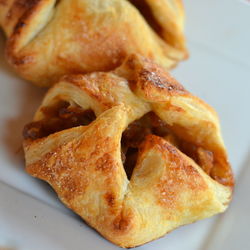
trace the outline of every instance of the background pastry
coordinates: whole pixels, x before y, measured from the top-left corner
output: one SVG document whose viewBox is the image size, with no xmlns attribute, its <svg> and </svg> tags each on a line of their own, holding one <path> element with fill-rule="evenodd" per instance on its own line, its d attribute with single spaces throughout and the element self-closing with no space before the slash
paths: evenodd
<svg viewBox="0 0 250 250">
<path fill-rule="evenodd" d="M 55 190 L 62 201 L 105 237 L 121 247 L 134 247 L 160 237 L 179 226 L 216 214 L 225 210 L 231 198 L 233 185 L 233 177 L 221 135 L 217 116 L 212 108 L 185 90 L 182 86 L 160 67 L 139 56 L 130 56 L 123 65 L 112 72 L 99 72 L 83 75 L 73 75 L 64 77 L 61 81 L 49 90 L 35 116 L 33 121 L 24 128 L 24 146 L 27 170 L 32 175 L 48 182 Z"/>
<path fill-rule="evenodd" d="M 42 86 L 49 86 L 63 75 L 70 73 L 83 73 L 97 71 L 108 71 L 118 66 L 129 53 L 139 53 L 156 61 L 167 69 L 171 68 L 179 61 L 187 57 L 183 32 L 183 7 L 180 0 L 161 0 L 157 1 L 147 0 L 128 0 L 59 0 L 44 0 L 40 1 L 32 0 L 2 0 L 0 4 L 0 25 L 7 36 L 6 49 L 7 60 L 23 78 Z"/>
</svg>

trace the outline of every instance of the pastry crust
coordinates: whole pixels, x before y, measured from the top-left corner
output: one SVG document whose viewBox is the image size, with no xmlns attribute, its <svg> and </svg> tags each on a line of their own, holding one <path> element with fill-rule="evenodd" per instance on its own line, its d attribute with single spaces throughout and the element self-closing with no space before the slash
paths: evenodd
<svg viewBox="0 0 250 250">
<path fill-rule="evenodd" d="M 221 135 L 218 118 L 214 110 L 202 101 L 185 90 L 180 84 L 161 68 L 148 60 L 139 56 L 132 55 L 118 68 L 111 72 L 99 72 L 83 75 L 75 75 L 67 76 L 49 90 L 35 116 L 33 122 L 37 123 L 42 121 L 45 127 L 49 122 L 48 112 L 43 111 L 50 109 L 62 100 L 86 110 L 93 110 L 97 118 L 85 126 L 78 126 L 66 129 L 47 135 L 43 135 L 36 139 L 26 135 L 24 146 L 27 172 L 33 176 L 46 181 L 53 187 L 64 204 L 78 214 L 91 226 L 110 241 L 122 247 L 134 247 L 156 239 L 178 227 L 213 215 L 224 211 L 227 207 L 232 195 L 232 189 L 234 184 L 233 177 Z M 122 142 L 125 132 L 131 124 L 151 112 L 156 114 L 164 123 L 171 132 L 168 136 L 163 137 L 155 134 L 149 134 L 143 137 L 139 147 L 138 157 L 130 179 L 127 177 L 122 160 Z M 182 144 L 197 149 L 198 158 L 192 157 Z"/>
<path fill-rule="evenodd" d="M 116 68 L 124 59 L 128 55 L 132 53 L 139 53 L 146 57 L 153 59 L 167 69 L 171 68 L 181 60 L 187 57 L 183 32 L 183 8 L 180 0 L 164 0 L 158 1 L 140 0 L 140 9 L 135 8 L 137 0 L 59 0 L 0 0 L 0 25 L 6 33 L 7 38 L 6 53 L 9 62 L 22 77 L 41 86 L 49 86 L 56 81 L 63 75 L 71 73 L 84 73 L 98 71 L 106 71 Z"/>
</svg>

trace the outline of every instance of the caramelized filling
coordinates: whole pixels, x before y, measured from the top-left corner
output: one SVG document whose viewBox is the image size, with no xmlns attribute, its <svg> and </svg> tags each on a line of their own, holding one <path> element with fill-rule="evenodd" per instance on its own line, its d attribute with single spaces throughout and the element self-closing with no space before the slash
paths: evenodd
<svg viewBox="0 0 250 250">
<path fill-rule="evenodd" d="M 184 153 L 195 161 L 198 165 L 202 167 L 205 172 L 210 175 L 211 170 L 214 164 L 214 157 L 212 152 L 204 149 L 193 144 L 184 141 L 181 141 L 180 145 L 179 143 L 179 149 Z"/>
<path fill-rule="evenodd" d="M 172 133 L 167 124 L 163 121 L 153 112 L 149 112 L 139 119 L 130 124 L 127 129 L 123 133 L 121 143 L 122 150 L 121 155 L 124 166 L 128 179 L 130 179 L 134 168 L 136 164 L 138 155 L 138 148 L 145 138 L 146 135 L 153 134 L 161 137 L 165 139 L 172 144 L 178 148 L 185 154 L 191 158 L 200 166 L 201 166 L 206 173 L 209 174 L 213 166 L 214 161 L 213 157 L 213 153 L 195 145 L 182 140 Z"/>
<path fill-rule="evenodd" d="M 165 122 L 164 122 L 157 116 L 153 112 L 149 112 L 139 119 L 130 124 L 127 129 L 123 133 L 121 142 L 122 152 L 122 158 L 125 170 L 129 179 L 130 179 L 134 168 L 136 164 L 138 153 L 138 149 L 140 145 L 144 140 L 147 135 L 152 134 L 157 135 L 162 137 L 169 136 L 170 132 Z"/>
<path fill-rule="evenodd" d="M 76 104 L 72 105 L 67 102 L 61 101 L 57 105 L 50 107 L 46 107 L 42 108 L 42 112 L 44 113 L 45 117 L 43 120 L 32 122 L 28 124 L 24 127 L 23 134 L 23 138 L 33 140 L 45 137 L 51 134 L 67 129 L 75 127 L 82 125 L 87 125 L 91 123 L 96 117 L 94 112 L 90 109 L 86 110 L 82 109 L 81 107 Z"/>
<path fill-rule="evenodd" d="M 158 23 L 158 21 L 155 17 L 152 11 L 150 6 L 148 4 L 146 0 L 129 0 L 130 3 L 135 6 L 144 18 L 149 25 L 159 36 L 163 38 L 162 36 L 163 30 L 162 26 Z"/>
</svg>

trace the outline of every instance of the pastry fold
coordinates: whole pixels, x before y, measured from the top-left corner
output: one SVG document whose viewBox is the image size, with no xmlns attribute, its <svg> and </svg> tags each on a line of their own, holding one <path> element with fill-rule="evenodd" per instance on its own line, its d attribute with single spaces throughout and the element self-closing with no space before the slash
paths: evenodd
<svg viewBox="0 0 250 250">
<path fill-rule="evenodd" d="M 119 66 L 126 56 L 132 53 L 138 53 L 154 60 L 167 69 L 171 68 L 181 60 L 187 57 L 187 52 L 183 32 L 183 19 L 184 13 L 182 4 L 180 0 L 162 0 L 158 1 L 144 0 L 69 0 L 1 0 L 0 5 L 0 25 L 7 36 L 6 53 L 8 61 L 22 77 L 41 86 L 49 86 L 56 81 L 63 75 L 75 73 L 85 73 L 97 71 L 109 71 Z"/>
<path fill-rule="evenodd" d="M 188 91 L 159 66 L 140 56 L 132 55 L 118 68 L 110 72 L 97 72 L 89 74 L 65 76 L 53 87 L 49 90 L 34 117 L 33 121 L 24 128 L 24 147 L 27 173 L 48 182 L 55 190 L 63 203 L 79 215 L 92 227 L 110 241 L 122 247 L 134 247 L 156 239 L 178 227 L 213 215 L 224 211 L 231 199 L 234 181 L 221 135 L 218 117 L 213 109 Z"/>
</svg>

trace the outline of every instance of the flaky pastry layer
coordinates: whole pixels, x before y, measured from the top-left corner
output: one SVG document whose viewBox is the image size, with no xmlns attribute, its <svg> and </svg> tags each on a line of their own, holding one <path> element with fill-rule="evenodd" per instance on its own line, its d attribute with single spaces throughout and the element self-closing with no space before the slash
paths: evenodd
<svg viewBox="0 0 250 250">
<path fill-rule="evenodd" d="M 109 72 L 99 72 L 82 75 L 71 75 L 63 77 L 54 87 L 49 90 L 34 117 L 33 123 L 26 128 L 24 146 L 27 172 L 33 176 L 46 181 L 53 187 L 64 204 L 78 214 L 91 226 L 110 241 L 122 247 L 134 247 L 156 239 L 178 227 L 213 215 L 224 211 L 231 199 L 234 182 L 220 130 L 218 118 L 215 112 L 210 106 L 191 94 L 165 71 L 154 63 L 140 56 L 132 55 L 116 70 Z M 137 158 L 130 178 L 127 173 L 126 165 L 132 164 L 132 152 Z M 65 119 L 75 125 L 51 130 L 51 124 L 65 124 Z M 88 115 L 85 120 L 80 119 L 83 114 Z M 126 158 L 130 159 L 130 163 L 126 163 Z M 143 135 L 138 143 L 137 139 Z"/>
</svg>

